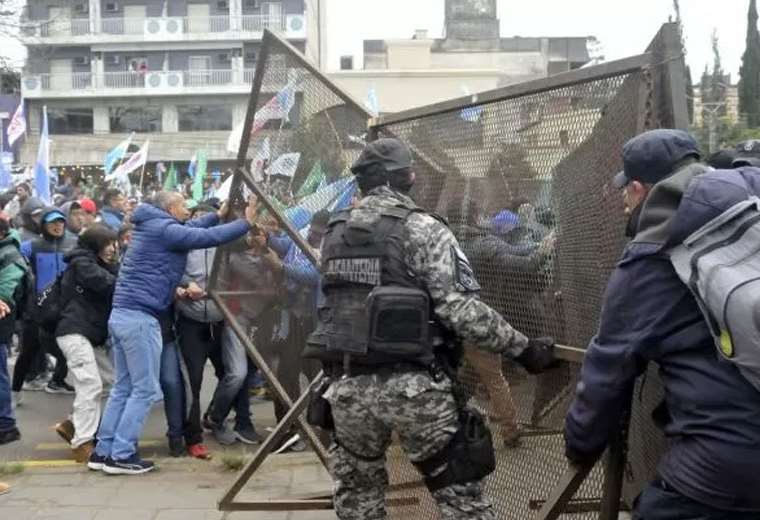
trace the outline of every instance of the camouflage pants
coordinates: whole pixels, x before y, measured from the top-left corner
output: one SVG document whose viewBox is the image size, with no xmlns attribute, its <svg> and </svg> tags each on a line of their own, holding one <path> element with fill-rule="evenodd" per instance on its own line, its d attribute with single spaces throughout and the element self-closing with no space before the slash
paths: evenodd
<svg viewBox="0 0 760 520">
<path fill-rule="evenodd" d="M 385 453 L 391 442 L 391 434 L 395 431 L 404 450 L 412 462 L 419 462 L 427 459 L 441 450 L 448 444 L 458 427 L 458 416 L 450 381 L 435 382 L 425 371 L 386 376 L 370 375 L 342 379 L 332 383 L 325 394 L 332 406 L 337 441 L 330 448 L 330 470 L 334 480 L 334 501 L 336 513 L 341 520 L 381 520 L 387 518 L 385 507 L 385 491 L 388 484 L 388 476 L 385 466 Z M 444 520 L 493 520 L 496 516 L 490 504 L 483 496 L 480 481 L 461 485 L 451 485 L 432 493 Z"/>
</svg>

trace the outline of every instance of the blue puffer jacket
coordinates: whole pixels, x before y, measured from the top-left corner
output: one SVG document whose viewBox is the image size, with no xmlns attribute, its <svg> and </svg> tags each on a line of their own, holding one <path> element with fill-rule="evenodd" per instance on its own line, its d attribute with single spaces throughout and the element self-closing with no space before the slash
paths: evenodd
<svg viewBox="0 0 760 520">
<path fill-rule="evenodd" d="M 210 213 L 198 219 L 183 224 L 161 209 L 148 204 L 142 204 L 136 210 L 131 220 L 134 225 L 133 237 L 119 274 L 113 300 L 113 307 L 143 311 L 157 316 L 171 304 L 175 290 L 185 270 L 188 251 L 218 246 L 244 236 L 251 227 L 244 219 L 220 225 L 217 213 Z"/>
<path fill-rule="evenodd" d="M 627 247 L 608 284 L 598 334 L 588 347 L 576 396 L 566 421 L 565 436 L 569 448 L 577 452 L 590 454 L 602 451 L 630 398 L 630 387 L 650 361 L 657 363 L 665 386 L 666 421 L 664 426 L 671 445 L 657 468 L 661 477 L 679 492 L 701 503 L 725 510 L 760 512 L 760 495 L 757 484 L 760 473 L 760 394 L 739 372 L 733 364 L 720 358 L 694 298 L 676 274 L 665 251 L 734 204 L 760 194 L 760 169 L 743 168 L 738 170 L 714 171 L 681 180 L 683 190 L 679 193 L 678 180 L 656 185 L 642 209 L 637 236 Z M 655 191 L 662 196 L 658 205 Z"/>
<path fill-rule="evenodd" d="M 102 208 L 101 215 L 102 223 L 106 225 L 115 231 L 119 230 L 123 223 L 124 217 L 123 213 L 113 208 L 107 206 Z"/>
<path fill-rule="evenodd" d="M 35 279 L 35 286 L 36 294 L 40 295 L 46 287 L 55 281 L 58 275 L 64 272 L 67 265 L 64 259 L 64 255 L 74 249 L 77 243 L 77 237 L 68 233 L 59 239 L 46 234 L 43 227 L 43 233 L 35 239 L 22 242 L 20 250 L 31 266 Z M 59 210 L 55 208 L 48 208 L 40 215 L 43 219 L 48 213 Z"/>
</svg>

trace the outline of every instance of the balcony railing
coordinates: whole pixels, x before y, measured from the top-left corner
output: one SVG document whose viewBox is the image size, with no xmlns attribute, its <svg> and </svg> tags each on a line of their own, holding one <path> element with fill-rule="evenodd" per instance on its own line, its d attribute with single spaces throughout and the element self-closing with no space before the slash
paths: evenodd
<svg viewBox="0 0 760 520">
<path fill-rule="evenodd" d="M 245 86 L 250 85 L 253 79 L 254 69 L 214 69 L 210 70 L 159 71 L 135 72 L 131 71 L 109 72 L 98 74 L 88 72 L 65 74 L 35 74 L 25 75 L 22 79 L 22 90 L 25 95 L 33 95 L 38 91 L 60 94 L 70 93 L 76 95 L 77 91 L 88 90 L 93 91 L 119 89 L 160 89 L 166 91 L 184 88 L 203 88 Z"/>
<path fill-rule="evenodd" d="M 234 32 L 259 33 L 266 29 L 277 31 L 285 31 L 285 16 L 255 15 L 244 15 L 234 18 L 227 15 L 202 17 L 183 17 L 105 18 L 100 20 L 99 33 L 107 35 L 142 35 L 159 39 L 171 38 L 187 34 L 201 34 Z M 78 36 L 91 34 L 90 20 L 88 18 L 74 19 L 59 18 L 41 21 L 26 21 L 22 29 L 24 35 L 42 37 Z"/>
</svg>

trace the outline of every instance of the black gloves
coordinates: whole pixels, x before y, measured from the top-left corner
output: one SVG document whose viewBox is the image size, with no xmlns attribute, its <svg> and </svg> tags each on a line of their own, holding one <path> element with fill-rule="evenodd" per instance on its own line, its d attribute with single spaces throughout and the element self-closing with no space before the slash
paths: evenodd
<svg viewBox="0 0 760 520">
<path fill-rule="evenodd" d="M 531 374 L 538 374 L 556 366 L 558 362 L 554 356 L 554 342 L 553 338 L 547 337 L 530 339 L 527 347 L 515 360 L 519 363 Z"/>
<path fill-rule="evenodd" d="M 600 457 L 600 453 L 585 453 L 579 452 L 573 449 L 566 445 L 565 450 L 565 454 L 568 460 L 573 464 L 583 467 L 593 466 L 597 461 Z"/>
</svg>

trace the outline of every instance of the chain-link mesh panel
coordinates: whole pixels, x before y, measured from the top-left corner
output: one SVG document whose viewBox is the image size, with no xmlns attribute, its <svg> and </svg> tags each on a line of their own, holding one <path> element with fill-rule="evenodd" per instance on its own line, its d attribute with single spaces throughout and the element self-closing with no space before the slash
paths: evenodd
<svg viewBox="0 0 760 520">
<path fill-rule="evenodd" d="M 662 52 L 634 58 L 618 67 L 602 67 L 572 76 L 572 81 L 551 80 L 528 88 L 506 89 L 478 104 L 468 101 L 403 117 L 381 119 L 373 134 L 406 140 L 414 153 L 417 181 L 413 195 L 421 206 L 448 218 L 481 283 L 483 299 L 529 336 L 552 335 L 561 343 L 584 347 L 596 329 L 604 286 L 624 243 L 622 200 L 608 182 L 621 167 L 620 151 L 624 142 L 639 131 L 668 120 L 669 100 L 661 77 Z M 232 192 L 240 212 L 244 201 L 241 178 L 266 195 L 270 211 L 261 215 L 259 228 L 244 241 L 225 250 L 217 267 L 216 290 L 294 400 L 317 370 L 298 358 L 315 315 L 300 304 L 312 302 L 318 273 L 312 264 L 322 218 L 349 203 L 355 188 L 346 168 L 360 151 L 367 113 L 307 64 L 286 44 L 268 35 L 261 57 L 261 82 L 248 115 L 251 130 L 243 139 L 243 147 L 251 143 Z M 533 519 L 567 467 L 561 430 L 579 375 L 579 363 L 570 361 L 537 378 L 494 355 L 466 349 L 460 375 L 470 394 L 470 404 L 483 411 L 493 430 L 499 467 L 486 481 L 486 490 L 502 519 Z M 632 415 L 632 455 L 629 460 L 624 498 L 628 504 L 651 473 L 662 446 L 648 416 L 661 394 L 661 384 L 639 385 Z M 392 518 L 439 518 L 431 498 L 397 443 L 388 452 L 391 498 L 418 498 L 417 504 L 391 508 Z M 605 493 L 601 463 L 592 471 L 565 510 L 565 518 L 599 518 L 599 501 Z M 263 230 L 269 232 L 269 248 L 278 250 L 277 258 L 265 247 Z M 522 433 L 519 445 L 514 444 L 517 430 Z"/>
<path fill-rule="evenodd" d="M 624 142 L 637 133 L 641 120 L 640 109 L 650 94 L 645 74 L 640 70 L 570 84 L 534 93 L 451 110 L 376 127 L 378 136 L 395 136 L 410 144 L 414 154 L 417 179 L 414 196 L 419 205 L 446 217 L 472 264 L 482 288 L 481 297 L 520 330 L 530 336 L 551 335 L 564 344 L 584 347 L 596 328 L 604 286 L 624 243 L 624 218 L 621 195 L 608 183 L 621 166 L 620 151 Z M 460 376 L 472 394 L 471 402 L 489 417 L 497 447 L 498 470 L 487 479 L 486 489 L 501 518 L 522 520 L 534 517 L 567 467 L 561 430 L 578 379 L 579 365 L 571 362 L 535 378 L 513 364 L 502 365 L 498 356 L 467 352 Z M 603 495 L 603 471 L 598 466 L 583 484 L 567 511 L 576 511 L 571 518 L 596 518 L 595 504 Z M 393 480 L 403 482 L 416 480 L 416 472 L 399 453 L 389 458 Z M 514 413 L 522 435 L 520 447 L 505 447 L 514 434 L 515 422 L 508 419 Z M 424 518 L 438 518 L 432 503 L 422 490 L 417 493 L 426 505 Z M 409 508 L 394 511 L 395 518 L 408 518 Z"/>
<path fill-rule="evenodd" d="M 261 211 L 254 228 L 245 239 L 224 249 L 217 266 L 216 293 L 226 304 L 234 320 L 238 323 L 292 401 L 296 401 L 319 370 L 319 363 L 300 358 L 307 339 L 314 327 L 319 274 L 314 262 L 329 214 L 350 204 L 355 192 L 355 182 L 348 168 L 361 149 L 369 115 L 327 82 L 289 44 L 268 33 L 261 54 L 257 77 L 248 116 L 249 125 L 241 139 L 241 148 L 246 152 L 232 188 L 235 212 L 242 213 L 251 190 L 245 181 L 254 183 L 273 207 Z M 275 411 L 279 421 L 287 409 L 275 396 Z"/>
</svg>

